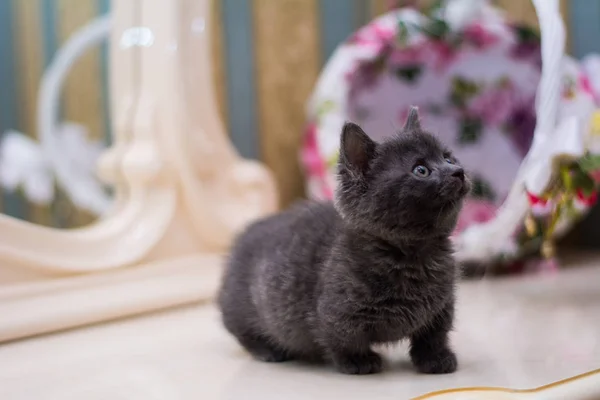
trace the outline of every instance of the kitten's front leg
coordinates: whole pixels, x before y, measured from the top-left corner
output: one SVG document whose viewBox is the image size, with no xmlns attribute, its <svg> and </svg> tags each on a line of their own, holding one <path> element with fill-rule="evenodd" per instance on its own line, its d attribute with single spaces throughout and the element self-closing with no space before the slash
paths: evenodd
<svg viewBox="0 0 600 400">
<path fill-rule="evenodd" d="M 330 314 L 321 320 L 320 333 L 320 342 L 324 349 L 326 356 L 331 360 L 338 371 L 345 374 L 361 375 L 379 373 L 383 368 L 383 362 L 381 356 L 377 353 L 371 350 L 369 338 L 365 333 L 363 326 L 350 318 L 345 317 L 342 314 L 334 313 L 334 315 Z"/>
<path fill-rule="evenodd" d="M 411 337 L 411 344 L 410 355 L 413 363 L 419 372 L 430 374 L 442 374 L 455 372 L 457 368 L 457 359 L 455 353 L 450 349 L 449 345 L 448 334 L 452 327 L 454 315 L 454 300 L 451 300 L 447 306 L 435 317 L 433 321 L 424 328 L 414 333 Z"/>
<path fill-rule="evenodd" d="M 381 356 L 377 353 L 373 351 L 367 343 L 362 343 L 356 342 L 352 343 L 345 341 L 330 345 L 327 351 L 337 370 L 343 373 L 357 375 L 372 374 L 381 372 L 383 368 L 383 362 Z"/>
</svg>

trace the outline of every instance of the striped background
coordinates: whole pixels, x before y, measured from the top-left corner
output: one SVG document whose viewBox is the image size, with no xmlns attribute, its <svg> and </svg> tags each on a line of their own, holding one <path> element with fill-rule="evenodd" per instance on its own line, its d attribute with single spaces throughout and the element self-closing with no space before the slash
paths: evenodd
<svg viewBox="0 0 600 400">
<path fill-rule="evenodd" d="M 338 44 L 358 27 L 385 10 L 391 2 L 387 0 L 215 0 L 213 11 L 213 54 L 215 85 L 223 116 L 233 141 L 243 156 L 262 160 L 274 171 L 284 204 L 288 204 L 303 194 L 302 178 L 298 165 L 297 154 L 304 122 L 305 102 L 324 63 Z M 0 0 L 0 132 L 16 129 L 35 136 L 36 97 L 41 73 L 51 60 L 55 51 L 72 32 L 94 17 L 110 11 L 110 0 Z M 88 52 L 73 69 L 63 94 L 63 118 L 85 124 L 95 138 L 109 138 L 110 126 L 107 104 L 107 46 Z M 62 195 L 50 208 L 29 205 L 18 195 L 3 193 L 2 212 L 42 224 L 58 226 L 74 226 L 89 223 L 90 217 L 72 208 Z M 573 0 L 563 7 L 571 27 L 571 46 L 577 56 L 598 49 L 600 34 L 600 0 Z M 529 1 L 502 0 L 497 2 L 518 19 L 535 23 L 535 15 Z"/>
</svg>

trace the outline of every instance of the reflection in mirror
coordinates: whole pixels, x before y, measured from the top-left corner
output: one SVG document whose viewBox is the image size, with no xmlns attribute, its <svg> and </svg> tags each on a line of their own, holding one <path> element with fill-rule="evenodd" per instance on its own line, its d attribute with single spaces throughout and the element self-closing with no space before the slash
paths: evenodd
<svg viewBox="0 0 600 400">
<path fill-rule="evenodd" d="M 0 183 L 3 191 L 2 212 L 8 215 L 43 225 L 61 228 L 72 228 L 89 224 L 109 209 L 112 196 L 95 175 L 98 158 L 110 140 L 110 116 L 108 104 L 107 42 L 110 26 L 108 1 L 82 1 L 67 7 L 60 7 L 58 1 L 45 2 L 13 2 L 13 7 L 5 7 L 12 2 L 3 2 L 0 18 L 7 20 L 0 30 L 6 30 L 1 48 L 2 78 L 12 90 L 3 91 L 2 98 L 3 118 L 0 118 Z"/>
</svg>

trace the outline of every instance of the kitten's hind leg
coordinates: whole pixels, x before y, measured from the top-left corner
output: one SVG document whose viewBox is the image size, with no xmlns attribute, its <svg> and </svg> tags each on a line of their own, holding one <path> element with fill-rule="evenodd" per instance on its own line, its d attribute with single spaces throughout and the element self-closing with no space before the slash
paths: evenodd
<svg viewBox="0 0 600 400">
<path fill-rule="evenodd" d="M 245 334 L 237 337 L 240 343 L 255 359 L 266 362 L 283 362 L 292 360 L 293 358 L 289 352 L 271 343 L 268 339 L 258 335 Z"/>
</svg>

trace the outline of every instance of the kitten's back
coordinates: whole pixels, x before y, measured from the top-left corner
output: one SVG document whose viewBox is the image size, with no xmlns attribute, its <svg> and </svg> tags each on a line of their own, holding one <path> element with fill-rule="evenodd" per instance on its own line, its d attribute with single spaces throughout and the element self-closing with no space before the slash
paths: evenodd
<svg viewBox="0 0 600 400">
<path fill-rule="evenodd" d="M 271 258 L 275 256 L 274 252 L 286 253 L 286 258 L 290 257 L 298 261 L 308 261 L 305 257 L 309 256 L 318 258 L 322 251 L 328 249 L 333 240 L 335 231 L 339 226 L 341 219 L 331 202 L 325 202 L 303 201 L 294 205 L 287 210 L 260 220 L 252 224 L 242 233 L 238 237 L 231 252 L 231 259 L 242 256 L 248 262 L 255 262 L 266 257 Z"/>
<path fill-rule="evenodd" d="M 223 321 L 228 330 L 239 338 L 263 338 L 267 341 L 299 356 L 311 358 L 320 352 L 315 346 L 312 324 L 319 284 L 320 272 L 339 228 L 341 219 L 331 203 L 303 202 L 292 207 L 288 210 L 251 224 L 235 241 L 225 273 L 219 297 L 219 304 L 223 314 Z"/>
</svg>

